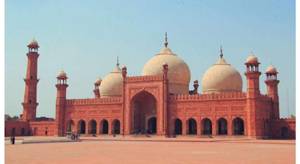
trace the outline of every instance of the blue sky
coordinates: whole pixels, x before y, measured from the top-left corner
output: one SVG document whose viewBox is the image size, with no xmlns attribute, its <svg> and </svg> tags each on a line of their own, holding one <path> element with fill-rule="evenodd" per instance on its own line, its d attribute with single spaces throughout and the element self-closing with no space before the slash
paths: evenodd
<svg viewBox="0 0 300 164">
<path fill-rule="evenodd" d="M 107 1 L 89 0 L 85 1 L 63 0 L 30 0 L 24 1 L 8 0 L 5 5 L 5 113 L 18 116 L 22 111 L 21 103 L 24 95 L 24 82 L 27 60 L 26 54 L 28 42 L 34 37 L 40 44 L 40 54 L 38 66 L 38 76 L 40 80 L 38 84 L 38 99 L 39 105 L 37 111 L 37 116 L 44 116 L 55 117 L 56 75 L 63 68 L 69 76 L 67 98 L 88 98 L 93 97 L 93 83 L 98 76 L 103 77 L 112 70 L 116 63 L 116 56 L 120 57 L 120 63 L 127 66 L 129 75 L 140 75 L 144 64 L 155 54 L 160 50 L 163 45 L 164 32 L 168 31 L 169 41 L 169 47 L 189 65 L 192 75 L 192 80 L 200 80 L 204 73 L 218 58 L 220 45 L 223 46 L 225 59 L 235 67 L 241 74 L 243 78 L 243 87 L 245 92 L 246 82 L 244 74 L 245 69 L 244 61 L 252 50 L 261 62 L 260 68 L 263 72 L 271 63 L 278 68 L 279 74 L 280 113 L 282 117 L 295 113 L 295 2 L 291 0 L 286 1 L 270 0 L 249 0 L 245 1 L 235 0 L 228 1 L 224 0 L 212 1 L 208 0 L 186 1 L 180 0 L 160 1 L 156 0 L 148 1 Z M 261 92 L 266 93 L 266 87 L 264 83 L 265 76 L 263 73 L 260 79 Z"/>
</svg>

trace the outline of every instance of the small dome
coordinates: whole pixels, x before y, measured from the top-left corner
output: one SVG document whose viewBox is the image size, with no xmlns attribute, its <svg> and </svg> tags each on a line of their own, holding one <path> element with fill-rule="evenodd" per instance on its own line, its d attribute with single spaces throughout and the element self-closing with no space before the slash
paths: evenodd
<svg viewBox="0 0 300 164">
<path fill-rule="evenodd" d="M 101 95 L 101 97 L 108 97 L 121 96 L 122 94 L 122 87 L 123 81 L 121 68 L 120 70 L 119 65 L 118 63 L 115 68 L 114 68 L 112 72 L 105 76 L 101 82 L 101 84 L 99 87 Z"/>
<path fill-rule="evenodd" d="M 246 60 L 246 63 L 253 64 L 254 64 L 258 63 L 258 59 L 254 54 L 250 54 Z"/>
<path fill-rule="evenodd" d="M 32 40 L 28 45 L 29 48 L 39 48 L 38 42 L 34 39 L 32 39 Z"/>
<path fill-rule="evenodd" d="M 223 57 L 220 57 L 216 64 L 212 65 L 205 73 L 203 76 L 202 81 L 202 89 L 203 93 L 211 93 L 230 92 L 241 92 L 242 90 L 242 79 L 240 74 L 234 67 L 227 63 Z"/>
<path fill-rule="evenodd" d="M 271 74 L 277 74 L 278 73 L 276 68 L 272 65 L 271 65 L 266 69 L 266 73 Z"/>
<path fill-rule="evenodd" d="M 163 73 L 163 65 L 167 63 L 168 65 L 168 70 L 169 88 L 169 92 L 175 94 L 187 94 L 189 90 L 189 84 L 191 76 L 190 74 L 190 70 L 187 64 L 180 58 L 175 54 L 174 54 L 170 48 L 166 47 L 164 47 L 160 52 L 160 53 L 151 58 L 144 66 L 142 71 L 142 75 L 162 75 Z"/>
<path fill-rule="evenodd" d="M 60 78 L 67 78 L 67 74 L 63 71 L 65 70 L 61 70 L 58 74 L 57 77 Z"/>
</svg>

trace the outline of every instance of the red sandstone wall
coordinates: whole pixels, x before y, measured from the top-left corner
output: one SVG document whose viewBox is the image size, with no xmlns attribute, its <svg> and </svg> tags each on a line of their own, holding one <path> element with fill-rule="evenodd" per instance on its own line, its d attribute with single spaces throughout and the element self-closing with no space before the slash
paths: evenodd
<svg viewBox="0 0 300 164">
<path fill-rule="evenodd" d="M 287 119 L 282 119 L 276 120 L 272 122 L 272 138 L 278 138 L 291 139 L 295 139 L 296 137 L 296 120 L 291 118 L 285 118 Z M 283 129 L 285 126 L 287 129 L 286 134 Z"/>
<path fill-rule="evenodd" d="M 105 98 L 83 99 L 77 99 L 67 100 L 66 111 L 65 126 L 67 130 L 67 124 L 71 119 L 74 123 L 72 130 L 73 132 L 77 132 L 79 121 L 81 120 L 85 121 L 86 129 L 86 134 L 88 134 L 90 126 L 89 123 L 94 119 L 97 123 L 96 130 L 98 131 L 95 133 L 99 134 L 100 128 L 100 124 L 103 119 L 107 120 L 109 124 L 109 134 L 111 134 L 112 130 L 112 125 L 114 120 L 119 120 L 122 125 L 122 106 L 121 100 L 120 96 L 115 98 Z M 121 132 L 122 130 L 122 126 L 121 127 Z"/>
<path fill-rule="evenodd" d="M 12 134 L 13 129 L 15 129 L 14 132 L 15 130 L 15 135 L 18 136 L 25 135 L 29 135 L 30 131 L 29 133 L 29 126 L 28 122 L 24 121 L 5 121 L 5 136 L 11 136 Z"/>
<path fill-rule="evenodd" d="M 56 126 L 55 121 L 32 121 L 28 124 L 30 125 L 30 129 L 32 133 L 32 135 L 37 136 L 52 136 L 56 135 Z"/>
<path fill-rule="evenodd" d="M 225 118 L 227 121 L 228 135 L 232 135 L 232 120 L 237 117 L 243 118 L 245 129 L 247 120 L 245 108 L 246 98 L 244 93 L 231 93 L 229 94 L 223 94 L 201 95 L 178 95 L 170 97 L 169 110 L 169 130 L 173 131 L 174 127 L 174 122 L 177 117 L 182 121 L 182 127 L 183 135 L 187 134 L 188 128 L 188 119 L 192 118 L 196 120 L 197 124 L 197 134 L 201 136 L 202 126 L 201 121 L 206 118 L 210 119 L 212 122 L 212 135 L 217 135 L 217 120 L 220 118 Z"/>
</svg>

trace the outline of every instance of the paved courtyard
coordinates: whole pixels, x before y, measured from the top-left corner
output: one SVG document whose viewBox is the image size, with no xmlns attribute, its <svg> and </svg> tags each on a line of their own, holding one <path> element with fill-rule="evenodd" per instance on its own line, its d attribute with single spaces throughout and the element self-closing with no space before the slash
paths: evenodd
<svg viewBox="0 0 300 164">
<path fill-rule="evenodd" d="M 176 142 L 172 141 L 167 141 L 159 142 L 154 140 L 150 141 L 110 141 L 86 138 L 88 139 L 78 142 L 49 143 L 19 144 L 13 145 L 5 144 L 5 163 L 10 164 L 59 164 L 70 163 L 79 164 L 126 163 L 133 164 L 162 163 L 179 164 L 220 163 L 241 164 L 245 163 L 258 164 L 262 163 L 283 164 L 295 163 L 295 141 L 258 140 L 243 140 L 237 141 L 231 140 L 225 141 L 219 140 L 206 141 L 208 140 L 199 140 L 196 142 L 192 140 Z"/>
</svg>

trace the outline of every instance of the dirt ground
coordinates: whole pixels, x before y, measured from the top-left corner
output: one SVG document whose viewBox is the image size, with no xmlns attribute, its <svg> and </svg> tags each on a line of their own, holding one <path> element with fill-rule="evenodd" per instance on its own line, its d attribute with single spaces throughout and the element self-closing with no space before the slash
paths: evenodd
<svg viewBox="0 0 300 164">
<path fill-rule="evenodd" d="M 29 144 L 5 145 L 5 163 L 10 164 L 63 164 L 67 163 L 82 164 L 109 164 L 113 163 L 130 164 L 146 164 L 150 163 L 161 164 L 197 164 L 202 163 L 207 164 L 220 163 L 241 164 L 246 163 L 265 164 L 290 164 L 295 163 L 295 141 L 289 141 L 260 140 L 254 141 L 230 141 L 198 142 L 184 142 L 180 141 L 176 142 L 136 141 L 112 141 L 90 140 L 86 140 L 81 142 L 55 143 L 43 143 Z"/>
</svg>

